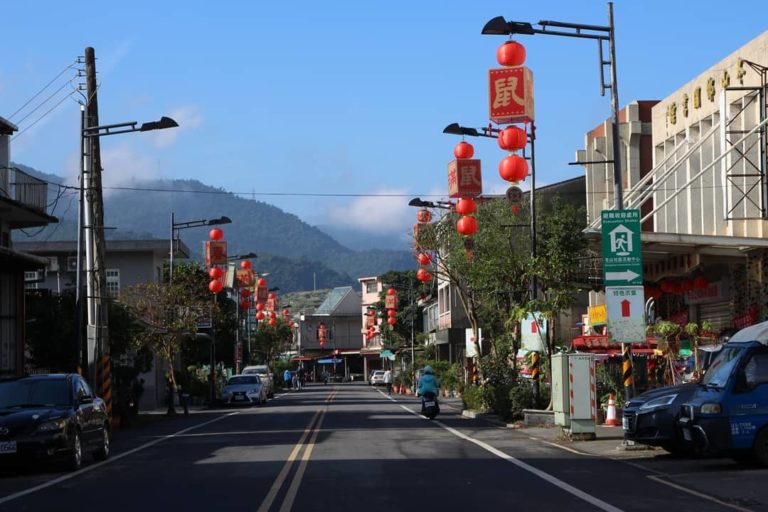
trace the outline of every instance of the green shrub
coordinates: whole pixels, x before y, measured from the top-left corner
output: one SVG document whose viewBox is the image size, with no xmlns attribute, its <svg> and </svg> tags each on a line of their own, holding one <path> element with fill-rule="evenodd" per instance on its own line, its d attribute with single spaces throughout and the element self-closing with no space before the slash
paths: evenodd
<svg viewBox="0 0 768 512">
<path fill-rule="evenodd" d="M 529 409 L 534 407 L 532 383 L 526 379 L 519 379 L 511 389 L 509 390 L 508 397 L 510 405 L 510 418 L 515 420 L 523 418 L 523 409 Z"/>
<path fill-rule="evenodd" d="M 487 412 L 491 410 L 491 406 L 493 391 L 492 386 L 477 386 L 473 385 L 466 388 L 462 398 L 463 404 L 465 409 L 481 412 Z"/>
</svg>

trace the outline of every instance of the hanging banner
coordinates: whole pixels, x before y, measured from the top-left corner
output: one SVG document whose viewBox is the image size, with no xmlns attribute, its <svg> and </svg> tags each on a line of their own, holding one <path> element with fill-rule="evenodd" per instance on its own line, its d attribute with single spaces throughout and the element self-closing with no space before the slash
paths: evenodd
<svg viewBox="0 0 768 512">
<path fill-rule="evenodd" d="M 524 66 L 489 69 L 489 116 L 492 121 L 498 124 L 522 123 L 533 122 L 534 116 L 533 77 L 531 70 Z"/>
<path fill-rule="evenodd" d="M 482 186 L 481 163 L 480 159 L 457 159 L 452 161 L 448 165 L 448 183 L 449 197 L 453 198 L 462 197 L 475 197 L 482 194 Z"/>
<path fill-rule="evenodd" d="M 546 352 L 547 328 L 547 320 L 543 318 L 541 312 L 535 312 L 526 316 L 521 322 L 521 344 L 523 349 L 529 351 Z"/>
<path fill-rule="evenodd" d="M 206 241 L 204 244 L 204 249 L 206 265 L 208 267 L 215 265 L 227 265 L 227 241 Z"/>
<path fill-rule="evenodd" d="M 398 304 L 398 300 L 396 295 L 386 295 L 385 300 L 385 309 L 397 309 Z"/>
<path fill-rule="evenodd" d="M 268 298 L 268 290 L 267 286 L 258 286 L 256 290 L 256 302 L 258 303 L 265 304 Z"/>
<path fill-rule="evenodd" d="M 252 269 L 238 269 L 236 272 L 236 278 L 237 282 L 240 287 L 252 287 L 255 283 L 255 275 Z"/>
</svg>

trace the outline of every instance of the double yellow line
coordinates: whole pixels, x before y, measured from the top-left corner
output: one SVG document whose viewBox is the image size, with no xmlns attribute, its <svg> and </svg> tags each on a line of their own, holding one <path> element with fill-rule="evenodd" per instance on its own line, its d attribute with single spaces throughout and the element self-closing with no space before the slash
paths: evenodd
<svg viewBox="0 0 768 512">
<path fill-rule="evenodd" d="M 283 486 L 295 462 L 299 459 L 299 465 L 291 481 L 279 510 L 281 512 L 287 512 L 291 510 L 297 494 L 302 479 L 319 433 L 329 405 L 338 393 L 334 389 L 326 399 L 324 408 L 316 412 L 303 432 L 300 439 L 293 449 L 257 512 L 268 512 L 272 506 L 280 490 Z"/>
</svg>

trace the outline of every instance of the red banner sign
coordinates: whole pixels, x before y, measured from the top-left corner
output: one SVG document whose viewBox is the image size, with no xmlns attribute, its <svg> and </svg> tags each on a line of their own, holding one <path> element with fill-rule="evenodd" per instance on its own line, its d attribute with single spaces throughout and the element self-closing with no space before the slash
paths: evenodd
<svg viewBox="0 0 768 512">
<path fill-rule="evenodd" d="M 207 241 L 205 244 L 205 256 L 206 266 L 210 267 L 214 265 L 227 265 L 227 241 Z"/>
<path fill-rule="evenodd" d="M 385 298 L 385 308 L 388 309 L 397 309 L 398 300 L 396 295 L 387 295 Z"/>
<path fill-rule="evenodd" d="M 236 279 L 239 286 L 244 287 L 250 287 L 254 285 L 254 279 L 255 275 L 252 269 L 238 269 L 236 272 Z"/>
<path fill-rule="evenodd" d="M 453 198 L 460 197 L 475 197 L 482 194 L 482 186 L 481 163 L 479 159 L 457 159 L 452 161 L 448 165 L 448 183 L 449 197 Z"/>
<path fill-rule="evenodd" d="M 268 290 L 267 286 L 258 286 L 256 290 L 256 302 L 262 304 L 266 303 L 266 302 L 268 298 Z"/>
<path fill-rule="evenodd" d="M 496 123 L 503 124 L 526 122 L 534 121 L 533 76 L 531 70 L 523 66 L 489 69 L 489 118 Z"/>
</svg>

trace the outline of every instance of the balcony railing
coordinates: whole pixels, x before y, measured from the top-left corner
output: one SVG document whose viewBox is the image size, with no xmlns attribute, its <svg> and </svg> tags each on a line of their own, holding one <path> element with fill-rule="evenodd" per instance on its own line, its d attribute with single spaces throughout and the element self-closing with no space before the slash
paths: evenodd
<svg viewBox="0 0 768 512">
<path fill-rule="evenodd" d="M 47 183 L 20 170 L 12 167 L 0 167 L 0 197 L 5 197 L 16 201 L 41 212 L 46 214 L 47 196 Z"/>
</svg>

